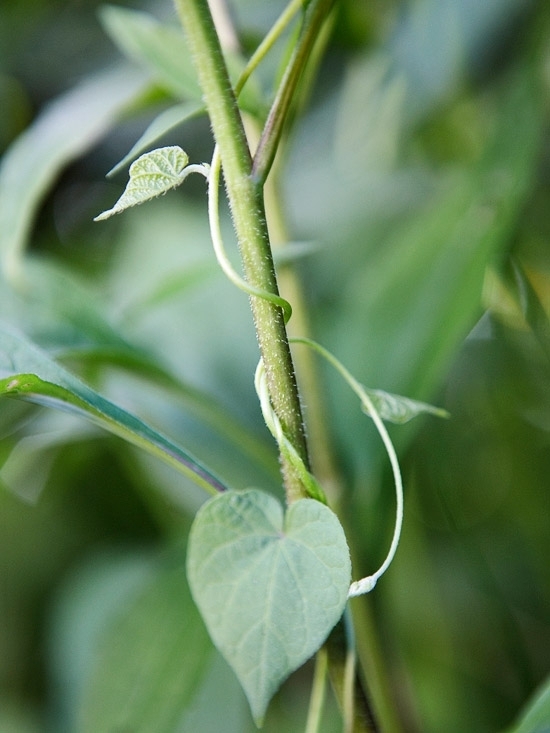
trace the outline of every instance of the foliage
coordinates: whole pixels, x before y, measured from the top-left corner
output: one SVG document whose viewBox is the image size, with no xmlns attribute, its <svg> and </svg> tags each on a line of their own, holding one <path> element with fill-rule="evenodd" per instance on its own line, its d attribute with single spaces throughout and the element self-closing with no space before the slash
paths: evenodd
<svg viewBox="0 0 550 733">
<path fill-rule="evenodd" d="M 256 728 L 234 674 L 214 647 L 200 619 L 242 682 L 255 719 L 268 731 L 334 731 L 349 723 L 352 664 L 359 666 L 380 731 L 536 731 L 548 729 L 548 537 L 543 479 L 547 475 L 549 318 L 547 168 L 549 9 L 543 1 L 368 3 L 340 0 L 326 25 L 327 3 L 310 0 L 301 34 L 299 18 L 277 32 L 272 49 L 256 52 L 285 5 L 237 0 L 222 36 L 226 60 L 252 140 L 264 128 L 252 174 L 265 183 L 266 210 L 281 293 L 264 308 L 293 305 L 288 327 L 304 405 L 311 467 L 294 435 L 290 441 L 264 373 L 252 379 L 258 356 L 247 300 L 233 283 L 248 289 L 254 307 L 266 283 L 241 281 L 236 255 L 215 249 L 227 279 L 212 255 L 212 179 L 208 212 L 203 178 L 191 177 L 175 191 L 191 168 L 209 177 L 212 141 L 193 57 L 170 5 L 71 8 L 64 37 L 57 36 L 58 2 L 14 3 L 1 11 L 0 42 L 8 51 L 0 77 L 0 141 L 9 140 L 0 169 L 0 401 L 0 588 L 0 729 L 20 733 L 43 730 L 219 731 L 251 731 Z M 344 610 L 350 577 L 348 543 L 354 579 L 380 564 L 390 543 L 395 501 L 383 446 L 392 438 L 401 462 L 406 497 L 402 541 L 391 567 L 368 597 L 354 599 L 315 663 L 311 704 L 312 664 L 295 671 L 320 647 Z M 118 198 L 128 178 L 153 159 L 170 177 L 145 197 L 167 194 L 105 222 L 91 222 Z M 420 415 L 409 423 L 372 431 L 340 377 L 354 390 L 366 415 L 402 422 L 426 410 L 449 420 Z M 329 503 L 291 496 L 284 519 L 277 453 L 287 465 L 284 480 Z M 256 618 L 266 646 L 244 644 Z M 90 56 L 70 42 L 90 27 Z M 232 241 L 224 209 L 218 237 Z M 335 691 L 323 697 L 325 662 Z M 65 78 L 69 54 L 75 57 L 75 77 Z M 108 33 L 125 62 L 104 44 Z M 231 198 L 230 165 L 223 164 Z M 43 47 L 32 47 L 40 30 Z"/>
</svg>

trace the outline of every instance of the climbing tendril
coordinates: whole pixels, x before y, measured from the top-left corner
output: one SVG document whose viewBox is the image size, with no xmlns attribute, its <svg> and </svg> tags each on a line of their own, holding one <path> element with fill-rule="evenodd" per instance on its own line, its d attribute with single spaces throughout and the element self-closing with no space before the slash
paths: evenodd
<svg viewBox="0 0 550 733">
<path fill-rule="evenodd" d="M 366 389 L 358 382 L 336 357 L 315 341 L 305 338 L 293 338 L 290 342 L 308 346 L 328 361 L 340 374 L 359 398 L 364 411 L 370 415 L 383 442 L 392 467 L 396 496 L 396 519 L 392 541 L 386 559 L 375 573 L 352 583 L 349 592 L 351 598 L 371 591 L 390 565 L 395 555 L 400 539 L 403 517 L 403 489 L 401 473 L 395 449 L 379 413 Z M 252 296 L 262 298 L 282 308 L 286 324 L 290 318 L 292 311 L 290 303 L 278 295 L 253 287 L 236 273 L 226 254 L 220 229 L 219 212 L 219 181 L 221 165 L 219 151 L 216 146 L 211 164 L 205 173 L 208 179 L 208 206 L 210 230 L 214 251 L 219 264 L 226 275 L 237 287 Z M 310 497 L 326 503 L 326 498 L 323 489 L 306 467 L 292 444 L 286 436 L 279 420 L 273 409 L 265 376 L 264 362 L 260 358 L 255 375 L 255 386 L 264 419 L 268 428 L 277 442 L 280 451 L 296 470 Z"/>
</svg>

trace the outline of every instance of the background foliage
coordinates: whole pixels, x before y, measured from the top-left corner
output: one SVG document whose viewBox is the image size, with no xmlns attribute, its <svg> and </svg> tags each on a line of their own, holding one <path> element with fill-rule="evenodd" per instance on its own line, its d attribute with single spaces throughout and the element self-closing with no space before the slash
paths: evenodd
<svg viewBox="0 0 550 733">
<path fill-rule="evenodd" d="M 368 600 L 357 600 L 372 614 L 405 731 L 483 732 L 507 729 L 550 669 L 550 540 L 545 486 L 549 470 L 550 301 L 548 112 L 550 73 L 550 9 L 544 0 L 431 0 L 387 3 L 344 1 L 307 108 L 287 149 L 280 183 L 290 240 L 312 244 L 295 265 L 304 289 L 314 336 L 333 351 L 364 384 L 440 404 L 452 414 L 448 423 L 427 418 L 392 430 L 403 462 L 407 496 L 404 535 L 395 563 Z M 138 414 L 186 447 L 235 487 L 261 486 L 280 494 L 275 453 L 263 424 L 251 381 L 257 356 L 247 300 L 219 274 L 209 245 L 203 181 L 100 225 L 90 220 L 119 197 L 127 172 L 104 178 L 161 111 L 180 106 L 174 118 L 194 111 L 192 87 L 157 56 L 149 59 L 126 42 L 120 17 L 96 3 L 14 0 L 0 10 L 0 144 L 5 151 L 0 182 L 0 231 L 4 272 L 0 293 L 1 324 L 15 327 L 118 404 Z M 221 717 L 227 731 L 254 730 L 241 691 L 209 642 L 182 580 L 181 550 L 190 521 L 204 497 L 189 481 L 120 441 L 76 419 L 10 400 L 0 402 L 0 730 L 23 733 L 46 730 L 109 731 L 118 720 L 144 731 L 217 731 Z M 389 542 L 393 512 L 391 479 L 374 432 L 331 372 L 322 370 L 328 425 L 344 481 L 343 512 L 355 554 L 356 576 L 376 567 Z M 287 681 L 268 713 L 265 730 L 303 730 L 310 678 L 308 667 Z M 230 4 L 244 49 L 253 50 L 283 4 L 240 0 Z M 195 162 L 210 159 L 211 141 L 206 120 L 193 116 L 161 138 L 165 144 L 181 144 Z M 178 28 L 169 2 L 122 4 Z M 339 717 L 330 701 L 323 730 L 334 730 Z M 278 64 L 276 53 L 259 76 L 263 86 Z M 113 39 L 132 59 L 125 62 Z"/>
</svg>

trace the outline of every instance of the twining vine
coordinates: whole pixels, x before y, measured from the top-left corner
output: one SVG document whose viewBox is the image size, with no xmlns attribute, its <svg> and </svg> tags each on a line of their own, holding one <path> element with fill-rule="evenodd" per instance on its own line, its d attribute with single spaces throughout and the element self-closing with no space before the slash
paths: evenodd
<svg viewBox="0 0 550 733">
<path fill-rule="evenodd" d="M 115 205 L 95 218 L 100 221 L 179 186 L 192 173 L 200 173 L 207 181 L 210 236 L 218 263 L 229 280 L 250 297 L 261 354 L 254 381 L 264 420 L 278 446 L 288 507 L 285 520 L 271 497 L 255 490 L 225 494 L 209 501 L 197 514 L 189 540 L 188 575 L 192 591 L 214 641 L 238 675 L 248 697 L 255 720 L 260 725 L 270 698 L 282 680 L 321 646 L 342 613 L 348 598 L 370 592 L 390 565 L 398 547 L 403 520 L 403 485 L 396 453 L 383 421 L 404 422 L 421 412 L 445 413 L 429 405 L 362 386 L 334 355 L 309 337 L 288 339 L 286 327 L 293 313 L 290 303 L 279 294 L 263 206 L 263 186 L 271 168 L 303 69 L 334 0 L 292 0 L 252 57 L 233 90 L 230 85 L 219 41 L 205 0 L 175 0 L 195 62 L 216 142 L 210 164 L 190 164 L 186 153 L 176 145 L 142 154 L 131 166 L 129 184 Z M 357 395 L 364 412 L 371 417 L 383 443 L 392 467 L 396 498 L 396 517 L 392 540 L 385 560 L 376 572 L 350 584 L 349 552 L 340 523 L 328 507 L 325 492 L 310 470 L 303 420 L 289 343 L 305 346 L 329 362 Z M 231 587 L 249 592 L 266 581 L 248 574 L 249 558 L 243 558 L 238 571 L 211 539 L 226 530 L 229 515 L 236 524 L 244 516 L 259 522 L 257 530 L 248 522 L 238 530 L 242 537 L 259 533 L 269 549 L 268 562 L 277 564 L 280 550 L 303 567 L 309 563 L 327 578 L 335 601 L 331 607 L 324 589 L 304 578 L 280 568 L 273 581 L 295 614 L 305 613 L 302 623 L 308 630 L 309 641 L 297 650 L 293 626 L 271 617 L 272 609 L 255 600 L 263 639 L 269 638 L 275 646 L 285 638 L 283 656 L 290 661 L 280 667 L 281 652 L 253 652 L 266 675 L 261 682 L 249 676 L 250 650 L 242 654 L 242 608 L 237 604 L 221 618 L 219 608 L 228 581 L 220 577 L 220 564 L 229 575 L 237 573 Z M 299 10 L 303 9 L 302 25 L 263 130 L 255 155 L 251 156 L 236 100 L 251 74 Z M 225 251 L 219 219 L 219 190 L 222 165 L 245 276 L 237 274 Z M 346 729 L 352 730 L 355 669 L 355 651 L 349 642 L 343 672 L 343 712 Z M 319 727 L 322 686 L 328 659 L 319 652 L 306 733 L 315 733 Z M 324 540 L 319 546 L 320 534 L 333 537 L 333 559 L 326 559 Z M 292 598 L 302 597 L 302 602 L 294 607 Z M 213 551 L 217 561 L 209 563 Z M 240 544 L 231 551 L 239 554 Z"/>
</svg>

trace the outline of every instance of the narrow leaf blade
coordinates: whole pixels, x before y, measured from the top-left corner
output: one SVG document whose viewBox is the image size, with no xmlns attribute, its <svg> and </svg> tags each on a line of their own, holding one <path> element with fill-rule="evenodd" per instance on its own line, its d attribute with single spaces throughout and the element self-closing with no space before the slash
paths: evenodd
<svg viewBox="0 0 550 733">
<path fill-rule="evenodd" d="M 153 146 L 164 135 L 183 123 L 187 120 L 201 113 L 204 109 L 203 105 L 195 102 L 186 102 L 171 107 L 160 113 L 147 128 L 143 134 L 123 159 L 112 168 L 107 175 L 109 177 L 113 176 L 119 172 L 142 153 Z"/>
<path fill-rule="evenodd" d="M 135 416 L 119 407 L 90 388 L 49 358 L 47 354 L 7 329 L 0 326 L 0 395 L 20 397 L 45 405 L 76 412 L 135 445 L 162 459 L 211 493 L 226 490 L 225 486 L 216 476 L 180 447 Z"/>
</svg>

